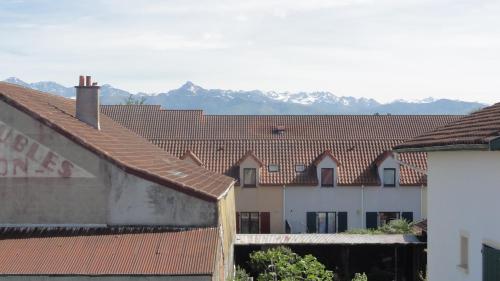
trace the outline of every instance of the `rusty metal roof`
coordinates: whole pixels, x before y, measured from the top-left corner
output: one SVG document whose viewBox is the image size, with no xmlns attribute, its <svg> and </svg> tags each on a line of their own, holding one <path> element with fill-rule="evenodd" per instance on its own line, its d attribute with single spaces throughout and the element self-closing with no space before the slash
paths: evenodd
<svg viewBox="0 0 500 281">
<path fill-rule="evenodd" d="M 419 244 L 423 243 L 414 235 L 390 234 L 319 234 L 237 234 L 235 242 L 235 245 L 306 245 L 315 245 L 338 244 Z"/>
<path fill-rule="evenodd" d="M 218 228 L 206 228 L 191 230 L 175 230 L 164 228 L 122 227 L 112 228 L 0 228 L 0 275 L 210 275 L 214 272 L 218 245 Z"/>
</svg>

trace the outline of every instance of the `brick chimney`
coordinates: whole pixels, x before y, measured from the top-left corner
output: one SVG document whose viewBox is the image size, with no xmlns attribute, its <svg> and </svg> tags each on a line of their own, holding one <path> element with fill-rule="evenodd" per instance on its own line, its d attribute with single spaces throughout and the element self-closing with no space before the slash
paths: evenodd
<svg viewBox="0 0 500 281">
<path fill-rule="evenodd" d="M 76 90 L 76 117 L 81 121 L 99 130 L 100 128 L 99 117 L 100 113 L 99 108 L 99 92 L 100 88 L 95 81 L 93 84 L 92 82 L 91 76 L 79 76 L 79 85 L 75 86 Z"/>
</svg>

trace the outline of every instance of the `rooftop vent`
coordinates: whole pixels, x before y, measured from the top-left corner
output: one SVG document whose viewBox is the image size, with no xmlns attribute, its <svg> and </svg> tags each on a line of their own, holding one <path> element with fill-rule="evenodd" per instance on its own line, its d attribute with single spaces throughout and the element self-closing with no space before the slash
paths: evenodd
<svg viewBox="0 0 500 281">
<path fill-rule="evenodd" d="M 99 91 L 100 87 L 97 86 L 97 82 L 92 83 L 91 76 L 79 76 L 79 85 L 75 86 L 76 90 L 76 118 L 85 123 L 99 130 L 100 129 L 99 116 Z"/>
<path fill-rule="evenodd" d="M 273 134 L 282 135 L 284 134 L 286 130 L 285 127 L 286 126 L 281 126 L 282 125 L 278 126 L 275 126 L 273 129 Z"/>
</svg>

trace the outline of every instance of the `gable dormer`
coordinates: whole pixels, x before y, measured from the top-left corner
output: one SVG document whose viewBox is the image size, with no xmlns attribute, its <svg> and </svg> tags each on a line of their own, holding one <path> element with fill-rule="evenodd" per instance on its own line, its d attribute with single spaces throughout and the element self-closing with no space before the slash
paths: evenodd
<svg viewBox="0 0 500 281">
<path fill-rule="evenodd" d="M 239 181 L 241 187 L 257 187 L 259 182 L 260 174 L 260 169 L 263 165 L 263 162 L 251 151 L 247 151 L 247 153 L 236 163 L 239 168 Z"/>
<path fill-rule="evenodd" d="M 204 166 L 204 164 L 192 151 L 188 150 L 179 158 L 182 160 L 189 161 L 199 166 Z"/>
<path fill-rule="evenodd" d="M 337 185 L 338 177 L 338 168 L 340 165 L 340 163 L 336 157 L 332 153 L 329 149 L 323 152 L 323 153 L 319 155 L 313 163 L 316 167 L 318 183 L 320 187 L 334 187 Z"/>
<path fill-rule="evenodd" d="M 377 158 L 374 162 L 380 183 L 382 187 L 388 187 L 386 188 L 395 187 L 399 187 L 400 165 L 396 158 L 398 156 L 392 151 L 385 151 L 377 157 Z"/>
</svg>

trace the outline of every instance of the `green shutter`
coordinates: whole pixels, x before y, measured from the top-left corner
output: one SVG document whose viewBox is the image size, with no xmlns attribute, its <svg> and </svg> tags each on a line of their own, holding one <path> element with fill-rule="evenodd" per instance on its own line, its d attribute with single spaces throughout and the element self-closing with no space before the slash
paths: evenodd
<svg viewBox="0 0 500 281">
<path fill-rule="evenodd" d="M 316 233 L 316 212 L 307 212 L 307 233 Z"/>
<path fill-rule="evenodd" d="M 413 222 L 413 212 L 402 212 L 402 219 L 404 219 L 408 222 L 410 223 Z"/>
<path fill-rule="evenodd" d="M 500 280 L 500 250 L 495 249 L 485 245 L 483 245 L 483 281 L 496 281 Z"/>
<path fill-rule="evenodd" d="M 347 230 L 348 226 L 348 217 L 347 212 L 338 212 L 338 230 L 337 232 L 339 233 L 344 232 Z"/>
<path fill-rule="evenodd" d="M 366 228 L 369 228 L 374 229 L 378 228 L 378 213 L 376 212 L 366 212 Z"/>
</svg>

